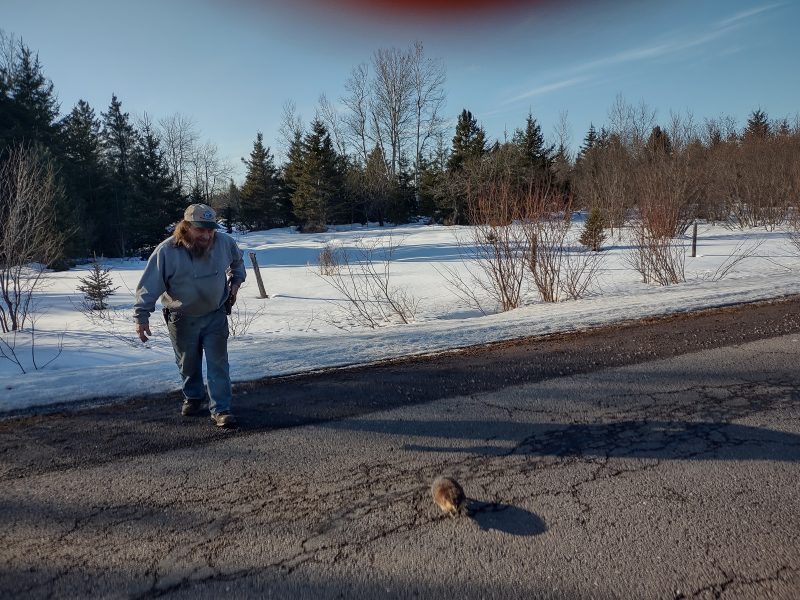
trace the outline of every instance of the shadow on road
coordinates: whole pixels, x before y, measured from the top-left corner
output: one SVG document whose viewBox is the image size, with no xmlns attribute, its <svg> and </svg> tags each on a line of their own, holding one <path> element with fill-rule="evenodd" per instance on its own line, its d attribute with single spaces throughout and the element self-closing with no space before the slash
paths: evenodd
<svg viewBox="0 0 800 600">
<path fill-rule="evenodd" d="M 667 421 L 624 421 L 596 424 L 571 424 L 492 421 L 407 421 L 366 420 L 338 422 L 327 426 L 353 430 L 437 438 L 445 444 L 407 444 L 402 447 L 408 451 L 458 453 L 499 456 L 513 454 L 548 456 L 587 456 L 696 460 L 755 460 L 800 461 L 800 435 L 768 429 L 731 423 Z M 462 445 L 459 440 L 500 440 L 498 444 Z"/>
<path fill-rule="evenodd" d="M 487 503 L 470 499 L 468 502 L 468 506 L 474 520 L 483 531 L 494 530 L 518 536 L 534 536 L 546 532 L 547 528 L 543 520 L 537 515 L 529 511 L 509 504 L 493 503 Z"/>
</svg>

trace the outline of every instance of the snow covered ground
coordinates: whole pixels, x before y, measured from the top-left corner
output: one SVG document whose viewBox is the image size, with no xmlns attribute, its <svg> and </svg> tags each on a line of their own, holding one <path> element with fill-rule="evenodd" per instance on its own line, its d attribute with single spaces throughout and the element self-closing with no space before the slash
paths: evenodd
<svg viewBox="0 0 800 600">
<path fill-rule="evenodd" d="M 458 239 L 468 239 L 468 228 L 416 225 L 395 227 L 349 226 L 318 234 L 299 234 L 291 229 L 272 230 L 237 236 L 248 266 L 248 279 L 240 293 L 240 323 L 252 319 L 247 331 L 232 338 L 229 346 L 233 382 L 336 366 L 358 364 L 521 337 L 587 328 L 626 320 L 800 294 L 800 256 L 783 231 L 741 231 L 703 224 L 699 225 L 697 258 L 686 257 L 686 283 L 663 288 L 644 284 L 625 258 L 630 249 L 624 238 L 606 241 L 597 289 L 586 299 L 549 304 L 539 301 L 534 290 L 529 290 L 523 307 L 509 312 L 484 315 L 461 299 L 441 276 L 445 266 L 465 273 Z M 37 294 L 35 347 L 32 354 L 29 334 L 23 332 L 16 337 L 16 351 L 26 372 L 9 360 L 0 359 L 0 412 L 58 403 L 171 391 L 180 385 L 167 333 L 159 312 L 152 316 L 153 339 L 145 346 L 134 336 L 131 315 L 134 289 L 145 263 L 136 259 L 104 261 L 119 289 L 111 299 L 112 310 L 105 319 L 88 319 L 77 307 L 81 300 L 78 278 L 87 276 L 88 264 L 62 273 L 47 273 L 46 284 Z M 393 243 L 402 242 L 391 264 L 391 284 L 404 289 L 420 303 L 413 323 L 373 329 L 349 326 L 346 314 L 333 301 L 341 298 L 317 268 L 318 255 L 327 242 L 352 250 L 358 243 L 386 242 L 390 235 Z M 261 300 L 247 252 L 256 254 L 270 299 Z M 723 279 L 714 281 L 712 276 L 730 256 L 744 251 L 752 255 L 738 263 Z M 52 363 L 38 369 L 57 353 L 58 340 L 63 339 L 63 352 Z M 573 228 L 576 235 L 582 222 L 580 217 Z"/>
</svg>

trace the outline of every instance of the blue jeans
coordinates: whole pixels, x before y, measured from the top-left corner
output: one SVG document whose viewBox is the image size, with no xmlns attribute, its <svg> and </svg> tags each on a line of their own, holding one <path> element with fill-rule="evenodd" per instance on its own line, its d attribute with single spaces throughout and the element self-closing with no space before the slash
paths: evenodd
<svg viewBox="0 0 800 600">
<path fill-rule="evenodd" d="M 174 312 L 169 312 L 168 330 L 175 354 L 176 362 L 183 382 L 182 388 L 185 399 L 191 402 L 199 402 L 204 399 L 206 390 L 203 379 L 202 362 L 205 352 L 208 384 L 209 409 L 212 415 L 223 412 L 230 411 L 232 395 L 227 348 L 229 333 L 225 310 L 221 309 L 200 317 L 193 317 Z"/>
</svg>

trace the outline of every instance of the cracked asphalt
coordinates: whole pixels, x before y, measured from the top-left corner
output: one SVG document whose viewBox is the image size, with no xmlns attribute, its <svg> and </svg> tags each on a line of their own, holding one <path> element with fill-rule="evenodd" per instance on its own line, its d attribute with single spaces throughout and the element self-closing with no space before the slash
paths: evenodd
<svg viewBox="0 0 800 600">
<path fill-rule="evenodd" d="M 206 418 L 180 418 L 178 398 L 151 397 L 6 417 L 0 423 L 0 509 L 5 520 L 0 537 L 0 598 L 429 598 L 799 598 L 800 594 L 800 298 L 710 311 L 352 369 L 281 378 L 237 386 L 237 412 L 244 424 L 237 430 L 219 431 Z M 457 477 L 467 493 L 473 517 L 451 519 L 438 514 L 428 487 L 439 473 Z"/>
</svg>

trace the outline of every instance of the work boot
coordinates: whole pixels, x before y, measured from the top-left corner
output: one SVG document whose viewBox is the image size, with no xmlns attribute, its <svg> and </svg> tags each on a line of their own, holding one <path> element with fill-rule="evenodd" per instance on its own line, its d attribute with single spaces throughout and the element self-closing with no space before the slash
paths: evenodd
<svg viewBox="0 0 800 600">
<path fill-rule="evenodd" d="M 194 416 L 198 414 L 202 409 L 201 400 L 184 399 L 181 411 L 182 416 Z"/>
<path fill-rule="evenodd" d="M 231 413 L 227 411 L 211 415 L 211 419 L 215 423 L 217 427 L 232 427 L 236 425 L 236 417 Z"/>
</svg>

